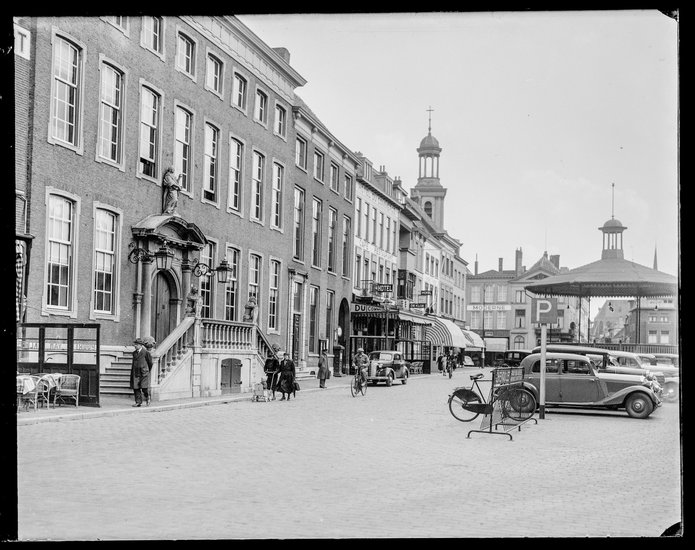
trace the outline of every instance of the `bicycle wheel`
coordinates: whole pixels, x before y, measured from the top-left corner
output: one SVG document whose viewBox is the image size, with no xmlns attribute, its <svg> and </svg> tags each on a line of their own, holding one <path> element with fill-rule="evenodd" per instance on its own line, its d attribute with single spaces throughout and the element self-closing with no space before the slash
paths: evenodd
<svg viewBox="0 0 695 550">
<path fill-rule="evenodd" d="M 350 387 L 351 393 L 354 398 L 358 393 L 359 391 L 359 379 L 356 375 L 351 382 Z"/>
<path fill-rule="evenodd" d="M 517 421 L 523 421 L 532 417 L 536 408 L 536 400 L 531 392 L 523 388 L 511 388 L 498 397 L 501 401 L 503 415 Z"/>
<path fill-rule="evenodd" d="M 363 396 L 365 396 L 367 391 L 367 382 L 365 381 L 360 383 L 360 390 Z"/>
<path fill-rule="evenodd" d="M 453 394 L 451 396 L 448 403 L 451 414 L 458 420 L 464 422 L 470 422 L 479 416 L 479 413 L 466 408 L 468 404 L 480 404 L 481 402 L 480 396 L 471 390 L 465 389 L 458 390 Z"/>
</svg>

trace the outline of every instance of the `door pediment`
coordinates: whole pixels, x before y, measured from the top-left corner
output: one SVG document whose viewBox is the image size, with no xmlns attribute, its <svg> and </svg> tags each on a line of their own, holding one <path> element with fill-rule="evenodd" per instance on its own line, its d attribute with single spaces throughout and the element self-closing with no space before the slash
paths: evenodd
<svg viewBox="0 0 695 550">
<path fill-rule="evenodd" d="M 207 240 L 201 230 L 194 224 L 177 215 L 171 214 L 152 214 L 132 226 L 132 235 L 141 239 L 155 239 L 157 240 L 166 239 L 169 243 L 176 244 L 186 249 L 195 249 L 200 250 L 207 244 Z"/>
</svg>

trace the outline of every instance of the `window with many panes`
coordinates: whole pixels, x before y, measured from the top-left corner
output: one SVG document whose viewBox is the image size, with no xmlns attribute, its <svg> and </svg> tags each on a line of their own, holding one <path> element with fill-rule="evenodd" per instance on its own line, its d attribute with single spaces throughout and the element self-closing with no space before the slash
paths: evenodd
<svg viewBox="0 0 695 550">
<path fill-rule="evenodd" d="M 201 299 L 201 316 L 205 318 L 211 318 L 213 310 L 213 301 L 214 273 L 209 272 L 199 278 L 199 291 Z M 200 262 L 205 264 L 211 267 L 215 265 L 215 252 L 214 243 L 208 242 L 203 248 L 200 253 Z"/>
<path fill-rule="evenodd" d="M 514 348 L 512 349 L 524 349 L 525 347 L 525 339 L 524 337 L 519 335 L 514 338 Z"/>
<path fill-rule="evenodd" d="M 515 290 L 515 303 L 526 303 L 526 295 L 525 290 Z"/>
<path fill-rule="evenodd" d="M 129 24 L 129 20 L 128 16 L 123 16 L 112 15 L 108 16 L 103 17 L 115 27 L 125 34 L 128 35 Z"/>
<path fill-rule="evenodd" d="M 526 310 L 522 309 L 515 309 L 515 321 L 514 328 L 526 328 Z"/>
<path fill-rule="evenodd" d="M 295 158 L 296 165 L 305 170 L 307 169 L 307 142 L 305 139 L 298 136 L 296 139 Z"/>
<path fill-rule="evenodd" d="M 351 219 L 345 215 L 343 218 L 342 245 L 342 270 L 341 275 L 345 277 L 349 277 L 350 259 L 350 243 L 351 223 Z"/>
<path fill-rule="evenodd" d="M 175 173 L 181 175 L 180 182 L 182 189 L 190 192 L 192 187 L 191 182 L 192 136 L 192 126 L 193 118 L 190 112 L 180 107 L 176 107 L 175 116 L 175 134 L 174 165 Z"/>
<path fill-rule="evenodd" d="M 372 221 L 371 234 L 372 238 L 371 240 L 372 244 L 376 245 L 378 236 L 377 231 L 377 211 L 376 207 L 372 207 Z"/>
<path fill-rule="evenodd" d="M 321 243 L 322 239 L 321 230 L 322 208 L 322 204 L 320 200 L 313 198 L 312 203 L 312 265 L 317 266 L 321 266 Z"/>
<path fill-rule="evenodd" d="M 203 198 L 217 203 L 218 175 L 218 153 L 219 131 L 216 127 L 208 123 L 205 123 L 204 166 Z"/>
<path fill-rule="evenodd" d="M 283 197 L 284 175 L 284 167 L 275 161 L 273 167 L 271 198 L 271 227 L 282 228 L 282 211 Z"/>
<path fill-rule="evenodd" d="M 68 39 L 55 35 L 53 46 L 53 94 L 51 106 L 51 136 L 54 140 L 77 148 L 80 144 L 81 83 L 82 77 L 82 49 Z"/>
<path fill-rule="evenodd" d="M 177 40 L 176 63 L 176 67 L 193 78 L 195 75 L 195 41 L 183 33 L 178 33 Z"/>
<path fill-rule="evenodd" d="M 263 210 L 263 188 L 265 165 L 265 157 L 260 153 L 254 150 L 253 154 L 252 173 L 252 183 L 251 196 L 252 200 L 251 215 L 251 219 L 262 220 Z"/>
<path fill-rule="evenodd" d="M 360 239 L 361 235 L 361 219 L 362 200 L 358 197 L 356 200 L 355 211 L 356 223 L 355 236 Z"/>
<path fill-rule="evenodd" d="M 333 346 L 333 312 L 334 308 L 335 294 L 333 291 L 327 290 L 326 295 L 326 308 L 325 331 L 325 335 L 326 337 L 328 350 L 332 350 Z"/>
<path fill-rule="evenodd" d="M 286 109 L 283 106 L 276 104 L 275 109 L 274 132 L 278 135 L 284 138 L 286 137 L 287 113 Z"/>
<path fill-rule="evenodd" d="M 234 73 L 233 84 L 232 101 L 233 105 L 244 111 L 246 110 L 248 84 L 246 79 L 238 73 Z"/>
<path fill-rule="evenodd" d="M 155 16 L 144 16 L 142 20 L 142 44 L 148 49 L 160 55 L 163 53 L 163 21 L 161 17 Z"/>
<path fill-rule="evenodd" d="M 228 247 L 227 249 L 226 258 L 229 264 L 230 270 L 228 282 L 225 286 L 225 320 L 230 321 L 236 321 L 238 308 L 238 284 L 239 262 L 240 254 L 238 250 L 234 248 Z"/>
<path fill-rule="evenodd" d="M 379 223 L 378 244 L 379 248 L 384 248 L 384 213 L 380 211 L 379 216 Z"/>
<path fill-rule="evenodd" d="M 100 208 L 95 209 L 94 242 L 93 307 L 95 313 L 110 314 L 115 314 L 116 272 L 117 231 L 118 223 L 117 215 L 110 211 Z"/>
<path fill-rule="evenodd" d="M 500 302 L 506 302 L 507 300 L 507 286 L 505 285 L 498 285 L 497 290 L 497 301 Z"/>
<path fill-rule="evenodd" d="M 242 173 L 244 146 L 242 142 L 234 138 L 230 138 L 230 159 L 229 182 L 229 192 L 228 207 L 236 211 L 240 211 L 240 197 L 242 177 Z"/>
<path fill-rule="evenodd" d="M 261 299 L 260 290 L 261 277 L 262 261 L 260 256 L 252 253 L 249 258 L 249 277 L 248 281 L 249 293 L 249 297 L 254 296 L 259 304 Z"/>
<path fill-rule="evenodd" d="M 322 182 L 324 181 L 324 165 L 325 159 L 324 154 L 319 151 L 314 151 L 314 178 Z"/>
<path fill-rule="evenodd" d="M 474 329 L 480 329 L 481 327 L 481 312 L 479 311 L 472 311 L 471 314 L 471 328 Z"/>
<path fill-rule="evenodd" d="M 268 106 L 268 96 L 264 92 L 260 90 L 256 90 L 256 99 L 254 109 L 254 116 L 255 120 L 265 125 L 267 122 L 268 112 L 267 114 Z"/>
<path fill-rule="evenodd" d="M 363 222 L 364 220 L 363 226 L 364 232 L 362 236 L 365 240 L 369 240 L 369 222 L 370 206 L 365 200 L 364 205 L 364 213 Z"/>
<path fill-rule="evenodd" d="M 218 95 L 222 95 L 223 91 L 222 84 L 223 86 L 223 63 L 219 58 L 211 54 L 207 54 L 206 71 L 206 87 Z"/>
<path fill-rule="evenodd" d="M 496 326 L 497 329 L 506 329 L 506 319 L 507 319 L 505 311 L 498 311 L 497 313 Z"/>
<path fill-rule="evenodd" d="M 122 109 L 123 73 L 108 63 L 101 63 L 100 87 L 99 140 L 98 152 L 100 157 L 120 165 L 122 158 L 123 113 Z"/>
<path fill-rule="evenodd" d="M 660 331 L 660 344 L 670 344 L 670 331 L 665 330 L 661 330 L 663 331 Z"/>
<path fill-rule="evenodd" d="M 317 336 L 318 324 L 319 298 L 319 288 L 314 286 L 309 286 L 309 343 L 308 345 L 310 353 L 318 353 L 318 340 Z"/>
<path fill-rule="evenodd" d="M 47 249 L 47 270 L 46 305 L 51 308 L 66 310 L 71 309 L 74 278 L 73 270 L 75 229 L 74 224 L 74 214 L 75 206 L 73 201 L 57 195 L 50 195 L 48 201 Z"/>
<path fill-rule="evenodd" d="M 144 175 L 154 178 L 158 177 L 159 138 L 160 110 L 161 99 L 159 95 L 148 87 L 142 87 L 141 92 L 140 125 L 140 147 L 139 172 Z"/>
<path fill-rule="evenodd" d="M 279 309 L 281 266 L 280 262 L 276 260 L 270 260 L 269 285 L 269 294 L 268 317 L 268 326 L 269 330 L 277 330 L 279 327 Z"/>
<path fill-rule="evenodd" d="M 353 180 L 351 175 L 345 173 L 344 178 L 344 194 L 345 198 L 351 201 L 353 198 Z"/>
<path fill-rule="evenodd" d="M 338 193 L 340 191 L 339 168 L 336 164 L 332 163 L 330 165 L 330 188 Z"/>
<path fill-rule="evenodd" d="M 304 260 L 304 204 L 305 198 L 303 190 L 295 187 L 294 194 L 293 236 L 293 258 L 300 260 Z"/>
<path fill-rule="evenodd" d="M 328 242 L 328 250 L 327 267 L 328 271 L 335 272 L 336 270 L 336 236 L 337 212 L 334 208 L 329 208 L 328 225 L 328 232 L 327 236 Z"/>
</svg>

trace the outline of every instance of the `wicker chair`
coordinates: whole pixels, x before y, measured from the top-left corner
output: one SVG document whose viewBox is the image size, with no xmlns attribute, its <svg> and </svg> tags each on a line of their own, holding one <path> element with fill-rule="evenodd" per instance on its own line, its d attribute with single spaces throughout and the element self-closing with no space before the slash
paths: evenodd
<svg viewBox="0 0 695 550">
<path fill-rule="evenodd" d="M 59 399 L 62 403 L 66 401 L 74 401 L 76 408 L 79 404 L 79 394 L 80 376 L 73 374 L 64 374 L 60 377 L 54 398 L 54 407 Z"/>
<path fill-rule="evenodd" d="M 25 409 L 28 409 L 32 405 L 35 411 L 41 405 L 44 403 L 48 406 L 50 405 L 50 394 L 51 386 L 48 380 L 40 376 L 32 375 L 31 378 L 34 383 L 34 388 L 30 391 L 22 395 L 22 399 Z"/>
</svg>

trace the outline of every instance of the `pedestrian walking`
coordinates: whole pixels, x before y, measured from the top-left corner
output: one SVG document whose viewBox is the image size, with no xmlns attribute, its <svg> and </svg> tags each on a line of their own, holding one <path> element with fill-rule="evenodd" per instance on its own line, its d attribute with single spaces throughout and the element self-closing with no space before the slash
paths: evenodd
<svg viewBox="0 0 695 550">
<path fill-rule="evenodd" d="M 319 388 L 326 388 L 325 383 L 328 378 L 330 378 L 330 367 L 328 362 L 327 353 L 324 348 L 321 353 L 318 363 L 318 372 L 317 377 L 319 380 Z"/>
<path fill-rule="evenodd" d="M 150 406 L 150 396 L 149 392 L 150 380 L 150 373 L 152 366 L 152 358 L 150 353 L 145 347 L 145 343 L 140 337 L 134 341 L 135 349 L 133 356 L 130 380 L 130 385 L 134 392 L 135 403 L 132 407 L 141 407 L 144 395 L 146 402 L 146 406 Z"/>
<path fill-rule="evenodd" d="M 280 368 L 280 363 L 275 352 L 271 350 L 268 353 L 264 367 L 264 372 L 266 375 L 266 384 L 267 390 L 271 392 L 272 396 L 272 400 L 275 400 L 275 392 L 277 388 Z"/>
<path fill-rule="evenodd" d="M 443 354 L 440 353 L 440 354 L 437 359 L 438 370 L 444 375 L 445 375 L 444 370 L 444 358 Z"/>
<path fill-rule="evenodd" d="M 278 386 L 279 391 L 283 394 L 281 400 L 290 400 L 290 395 L 296 395 L 295 390 L 295 366 L 288 353 L 284 353 L 282 362 L 280 364 L 280 374 Z M 284 397 L 286 393 L 288 397 Z"/>
</svg>

